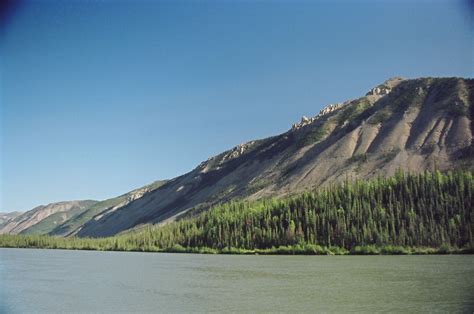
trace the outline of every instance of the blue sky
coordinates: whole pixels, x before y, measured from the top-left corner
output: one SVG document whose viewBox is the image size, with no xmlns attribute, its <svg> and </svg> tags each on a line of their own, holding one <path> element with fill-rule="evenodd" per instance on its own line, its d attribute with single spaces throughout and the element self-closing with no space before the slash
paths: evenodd
<svg viewBox="0 0 474 314">
<path fill-rule="evenodd" d="M 284 132 L 303 115 L 315 115 L 324 105 L 360 96 L 372 87 L 393 76 L 415 77 L 424 76 L 473 76 L 473 32 L 472 9 L 463 1 L 195 1 L 100 1 L 44 1 L 26 2 L 12 11 L 0 34 L 1 70 L 1 134 L 0 211 L 27 210 L 40 204 L 73 199 L 102 199 L 115 196 L 158 179 L 170 178 L 185 173 L 207 158 L 242 142 Z"/>
</svg>

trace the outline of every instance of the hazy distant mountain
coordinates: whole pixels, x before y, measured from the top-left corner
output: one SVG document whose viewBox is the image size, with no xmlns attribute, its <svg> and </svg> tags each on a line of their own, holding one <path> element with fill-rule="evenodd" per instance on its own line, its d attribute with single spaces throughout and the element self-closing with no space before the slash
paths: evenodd
<svg viewBox="0 0 474 314">
<path fill-rule="evenodd" d="M 98 219 L 105 213 L 110 213 L 119 208 L 126 205 L 162 185 L 167 181 L 156 181 L 156 182 L 134 190 L 120 196 L 99 202 L 90 200 L 53 203 L 45 206 L 39 206 L 31 210 L 24 213 L 6 213 L 0 215 L 0 234 L 10 233 L 11 234 L 46 234 L 66 236 L 76 234 L 81 228 L 83 224 L 92 219 Z"/>
<path fill-rule="evenodd" d="M 27 233 L 36 234 L 46 234 L 59 224 L 72 216 L 80 213 L 88 208 L 97 201 L 87 200 L 84 201 L 70 201 L 53 203 L 46 205 L 42 205 L 35 208 L 22 214 L 17 216 L 1 226 L 0 234 L 10 233 L 9 234 Z"/>
<path fill-rule="evenodd" d="M 99 220 L 104 215 L 109 214 L 137 199 L 138 199 L 147 193 L 154 190 L 163 185 L 167 181 L 161 180 L 137 189 L 117 197 L 98 202 L 94 204 L 81 213 L 67 220 L 48 232 L 52 235 L 60 235 L 65 236 L 74 235 L 81 230 L 83 224 L 90 220 Z"/>
<path fill-rule="evenodd" d="M 303 117 L 300 123 L 294 124 L 291 129 L 280 135 L 239 145 L 202 163 L 192 171 L 169 181 L 162 186 L 122 206 L 103 211 L 73 232 L 80 236 L 108 236 L 146 223 L 160 223 L 175 219 L 179 216 L 203 210 L 216 203 L 234 199 L 254 199 L 269 196 L 280 196 L 313 188 L 350 177 L 368 178 L 378 175 L 391 175 L 400 167 L 408 171 L 417 172 L 434 168 L 445 170 L 458 168 L 473 169 L 474 149 L 472 144 L 474 107 L 474 80 L 459 78 L 425 78 L 410 80 L 393 78 L 370 90 L 365 96 L 339 104 L 329 105 L 313 118 Z"/>
<path fill-rule="evenodd" d="M 4 225 L 18 216 L 22 214 L 22 212 L 15 211 L 15 212 L 4 213 L 0 213 L 0 229 L 1 229 L 3 225 Z"/>
</svg>

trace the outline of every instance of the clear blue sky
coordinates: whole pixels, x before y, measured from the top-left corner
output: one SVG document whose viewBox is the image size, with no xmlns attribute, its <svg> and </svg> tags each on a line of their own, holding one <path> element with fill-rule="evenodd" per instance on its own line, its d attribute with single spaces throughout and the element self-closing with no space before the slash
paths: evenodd
<svg viewBox="0 0 474 314">
<path fill-rule="evenodd" d="M 24 3 L 11 12 L 1 34 L 1 182 L 0 211 L 27 210 L 40 204 L 73 199 L 102 199 L 115 196 L 158 179 L 171 178 L 189 171 L 205 159 L 242 142 L 284 132 L 303 115 L 315 115 L 324 105 L 363 95 L 370 88 L 397 74 L 409 78 L 423 76 L 473 76 L 473 31 L 472 10 L 466 1 L 325 1 L 318 2 L 270 1 L 169 2 L 151 1 L 125 2 L 103 1 L 39 1 Z"/>
</svg>

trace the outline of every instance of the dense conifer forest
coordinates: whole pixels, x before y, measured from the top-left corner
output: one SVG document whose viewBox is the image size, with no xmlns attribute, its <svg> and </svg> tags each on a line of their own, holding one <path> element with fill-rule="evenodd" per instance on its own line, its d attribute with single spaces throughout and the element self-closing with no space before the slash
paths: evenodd
<svg viewBox="0 0 474 314">
<path fill-rule="evenodd" d="M 395 176 L 388 178 L 381 177 L 367 181 L 361 180 L 349 181 L 282 199 L 266 199 L 258 201 L 233 201 L 216 206 L 207 211 L 161 226 L 149 226 L 117 236 L 97 239 L 81 238 L 65 238 L 44 236 L 0 235 L 0 247 L 20 247 L 86 249 L 130 251 L 153 251 L 219 253 L 304 254 L 384 254 L 473 252 L 474 212 L 474 180 L 471 172 L 426 172 L 419 174 L 408 174 L 398 171 Z"/>
</svg>

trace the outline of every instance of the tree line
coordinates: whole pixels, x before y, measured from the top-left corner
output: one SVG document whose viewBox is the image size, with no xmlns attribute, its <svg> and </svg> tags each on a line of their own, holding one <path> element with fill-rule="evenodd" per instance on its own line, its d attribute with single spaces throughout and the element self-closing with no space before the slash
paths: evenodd
<svg viewBox="0 0 474 314">
<path fill-rule="evenodd" d="M 425 248 L 430 252 L 436 252 L 462 249 L 471 250 L 474 246 L 473 232 L 474 226 L 473 196 L 474 182 L 472 172 L 461 171 L 442 173 L 438 171 L 413 174 L 398 171 L 393 177 L 378 177 L 369 181 L 361 180 L 343 182 L 293 196 L 280 199 L 275 198 L 256 201 L 232 201 L 218 205 L 202 213 L 162 226 L 148 226 L 138 231 L 113 237 L 97 239 L 61 238 L 34 236 L 0 236 L 0 246 L 17 247 L 53 247 L 112 250 L 226 252 L 290 253 L 296 251 L 315 253 L 408 253 L 410 248 Z"/>
</svg>

